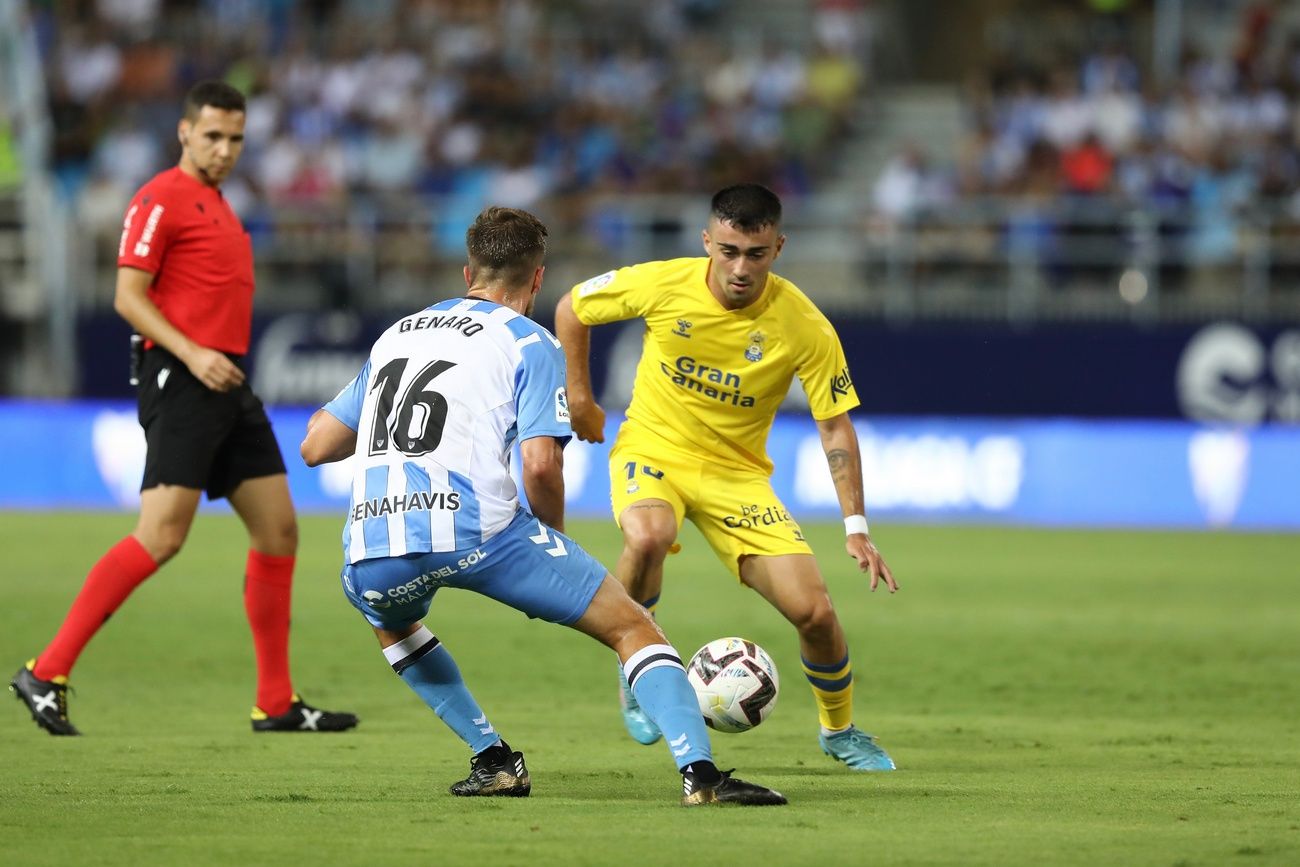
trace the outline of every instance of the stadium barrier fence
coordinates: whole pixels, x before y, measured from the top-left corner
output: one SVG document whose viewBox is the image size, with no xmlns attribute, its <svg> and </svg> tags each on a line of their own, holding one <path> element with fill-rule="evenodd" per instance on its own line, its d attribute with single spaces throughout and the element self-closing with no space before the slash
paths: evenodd
<svg viewBox="0 0 1300 867">
<path fill-rule="evenodd" d="M 1300 530 L 1300 427 L 1274 424 L 1251 428 L 1205 425 L 1184 421 L 904 418 L 864 418 L 858 425 L 866 482 L 868 512 L 874 522 L 964 522 L 1026 525 Z M 0 510 L 135 509 L 145 446 L 132 404 L 119 401 L 50 402 L 4 401 L 0 403 L 0 451 L 8 456 L 0 490 Z M 776 490 L 793 516 L 800 521 L 835 518 L 840 512 L 814 424 L 806 414 L 778 416 L 769 441 Z M 348 462 L 313 470 L 303 466 L 296 453 L 311 410 L 297 407 L 272 407 L 270 412 L 289 468 L 290 488 L 301 511 L 343 515 L 349 500 L 351 477 Z M 567 501 L 572 517 L 609 517 L 608 444 L 592 445 L 573 441 L 566 450 Z M 749 503 L 736 503 L 736 522 L 777 520 Z M 611 413 L 608 430 L 613 431 L 620 418 Z"/>
</svg>

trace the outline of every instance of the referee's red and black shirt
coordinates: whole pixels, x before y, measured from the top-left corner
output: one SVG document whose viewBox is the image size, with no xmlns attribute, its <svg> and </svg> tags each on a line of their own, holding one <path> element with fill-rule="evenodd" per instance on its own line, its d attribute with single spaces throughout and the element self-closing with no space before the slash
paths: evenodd
<svg viewBox="0 0 1300 867">
<path fill-rule="evenodd" d="M 155 275 L 147 295 L 168 321 L 201 346 L 236 355 L 247 354 L 250 338 L 254 280 L 251 241 L 238 218 L 218 189 L 203 183 L 175 167 L 156 175 L 136 193 L 126 211 L 119 249 L 118 266 L 139 269 Z"/>
</svg>

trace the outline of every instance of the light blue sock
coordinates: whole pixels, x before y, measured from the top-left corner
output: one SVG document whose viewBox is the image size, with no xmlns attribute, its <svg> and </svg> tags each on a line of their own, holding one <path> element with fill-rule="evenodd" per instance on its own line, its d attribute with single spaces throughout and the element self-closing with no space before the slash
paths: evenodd
<svg viewBox="0 0 1300 867">
<path fill-rule="evenodd" d="M 500 742 L 499 736 L 469 691 L 452 656 L 427 627 L 422 625 L 419 630 L 401 641 L 384 648 L 384 654 L 393 669 L 421 698 L 476 754 Z"/>
<path fill-rule="evenodd" d="M 694 691 L 687 680 L 679 655 L 669 644 L 655 644 L 639 650 L 624 663 L 624 671 L 637 702 L 661 730 L 677 767 L 681 769 L 695 761 L 712 761 L 708 730 L 703 720 Z"/>
</svg>

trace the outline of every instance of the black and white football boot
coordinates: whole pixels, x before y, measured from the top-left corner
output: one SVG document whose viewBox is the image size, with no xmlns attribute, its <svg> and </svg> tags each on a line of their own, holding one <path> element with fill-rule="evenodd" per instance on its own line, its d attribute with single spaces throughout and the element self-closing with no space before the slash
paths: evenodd
<svg viewBox="0 0 1300 867">
<path fill-rule="evenodd" d="M 697 770 L 692 764 L 683 773 L 683 794 L 682 803 L 685 807 L 712 804 L 731 804 L 753 806 L 787 805 L 787 799 L 777 791 L 733 777 L 734 770 L 720 771 L 710 764 Z"/>
<path fill-rule="evenodd" d="M 251 715 L 251 724 L 254 732 L 337 732 L 357 727 L 359 720 L 357 716 L 349 712 L 337 712 L 319 709 L 305 703 L 298 694 L 293 694 L 291 707 L 283 715 L 271 716 L 255 706 Z"/>
<path fill-rule="evenodd" d="M 61 736 L 76 736 L 81 734 L 69 720 L 67 712 L 67 679 L 61 677 L 51 681 L 39 680 L 32 671 L 36 660 L 31 660 L 16 672 L 10 682 L 10 689 L 27 707 L 37 725 L 52 735 Z"/>
<path fill-rule="evenodd" d="M 531 790 L 530 777 L 521 752 L 512 751 L 503 740 L 499 745 L 489 748 L 472 757 L 470 761 L 470 773 L 467 778 L 452 785 L 449 790 L 453 795 L 465 797 L 484 796 L 527 797 Z"/>
</svg>

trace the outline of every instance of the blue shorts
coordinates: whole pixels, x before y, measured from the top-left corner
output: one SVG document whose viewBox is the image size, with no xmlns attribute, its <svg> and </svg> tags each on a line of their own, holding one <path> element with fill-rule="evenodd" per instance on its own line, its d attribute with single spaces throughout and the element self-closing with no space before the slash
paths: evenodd
<svg viewBox="0 0 1300 867">
<path fill-rule="evenodd" d="M 521 508 L 508 526 L 481 545 L 452 552 L 420 553 L 397 557 L 368 559 L 343 567 L 341 578 L 346 597 L 374 627 L 394 630 L 425 618 L 437 589 L 447 587 L 470 590 L 503 603 L 531 617 L 568 625 L 583 616 L 608 570 L 568 537 L 551 528 Z"/>
</svg>

